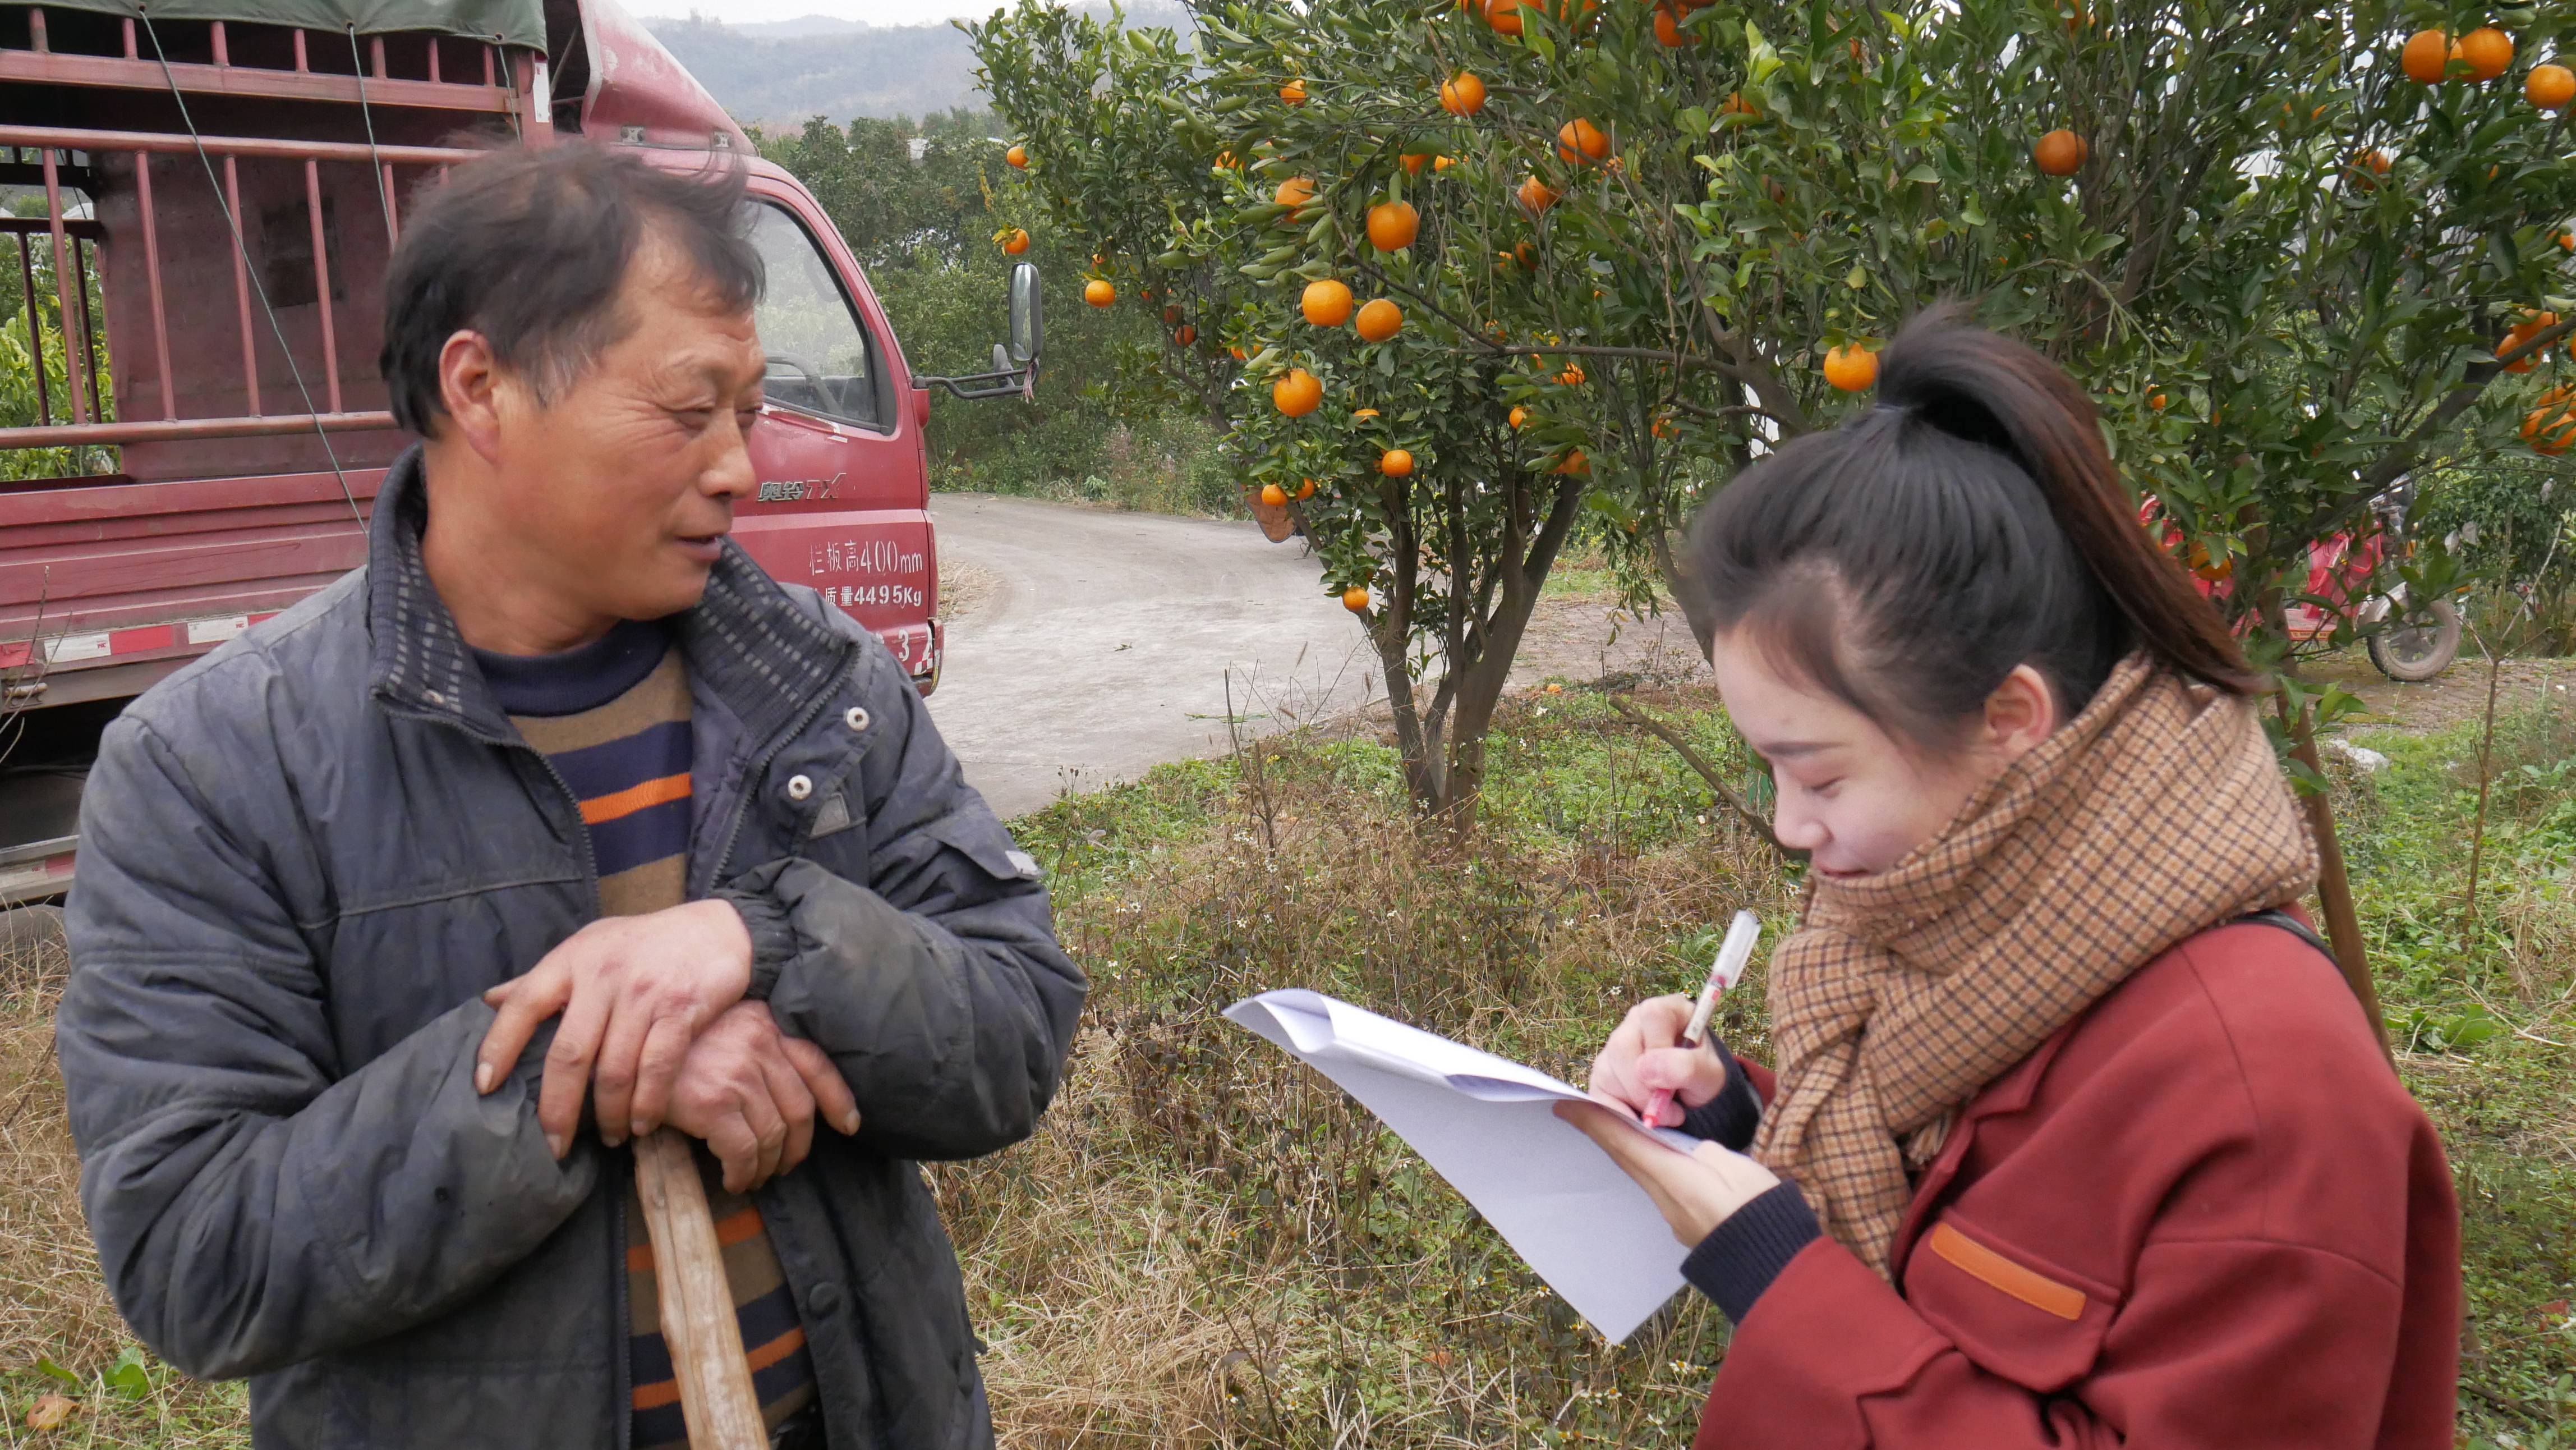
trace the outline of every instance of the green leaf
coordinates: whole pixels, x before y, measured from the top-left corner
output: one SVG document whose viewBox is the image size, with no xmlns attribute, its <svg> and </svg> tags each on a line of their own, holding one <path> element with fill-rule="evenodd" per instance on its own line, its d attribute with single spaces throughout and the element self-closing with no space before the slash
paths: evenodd
<svg viewBox="0 0 2576 1450">
<path fill-rule="evenodd" d="M 103 1377 L 110 1389 L 128 1400 L 138 1400 L 148 1397 L 152 1388 L 144 1354 L 140 1347 L 128 1345 Z"/>
<path fill-rule="evenodd" d="M 60 1365 L 49 1357 L 40 1356 L 35 1362 L 33 1367 L 39 1372 L 65 1385 L 77 1388 L 84 1388 L 83 1381 L 69 1370 Z"/>
</svg>

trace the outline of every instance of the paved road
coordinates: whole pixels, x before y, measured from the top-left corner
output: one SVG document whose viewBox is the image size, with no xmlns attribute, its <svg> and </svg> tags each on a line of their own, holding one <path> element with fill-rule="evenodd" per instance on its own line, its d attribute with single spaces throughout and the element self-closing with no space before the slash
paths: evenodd
<svg viewBox="0 0 2576 1450">
<path fill-rule="evenodd" d="M 940 557 L 993 575 L 992 591 L 948 626 L 943 675 L 930 710 L 972 782 L 1005 819 L 1047 804 L 1068 790 L 1089 790 L 1135 778 L 1157 762 L 1224 752 L 1229 673 L 1236 712 L 1261 729 L 1360 707 L 1378 691 L 1372 658 L 1355 620 L 1320 588 L 1318 565 L 1295 544 L 1270 545 L 1251 524 L 1085 509 L 1015 498 L 942 493 L 932 500 Z"/>
</svg>

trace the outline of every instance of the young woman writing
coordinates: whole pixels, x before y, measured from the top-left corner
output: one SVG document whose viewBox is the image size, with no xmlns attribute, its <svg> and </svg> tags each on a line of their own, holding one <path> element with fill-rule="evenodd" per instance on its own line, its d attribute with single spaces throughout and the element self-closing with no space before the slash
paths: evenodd
<svg viewBox="0 0 2576 1450">
<path fill-rule="evenodd" d="M 2136 524 L 2088 399 L 2063 373 L 2021 344 L 1934 318 L 1909 329 L 1883 356 L 1878 406 L 1837 430 L 1796 440 L 1728 485 L 1694 522 L 1690 556 L 1718 620 L 1711 662 L 1732 720 L 1775 770 L 1780 840 L 1811 853 L 1807 914 L 1768 968 L 1777 1080 L 1724 1051 L 1678 1046 L 1689 1002 L 1670 996 L 1635 1007 L 1595 1063 L 1594 1093 L 1640 1113 L 1656 1088 L 1678 1090 L 1668 1118 L 1708 1141 L 1690 1156 L 1662 1148 L 1595 1105 L 1564 1109 L 1649 1189 L 1690 1252 L 1685 1271 L 1736 1323 L 1698 1432 L 1700 1447 L 2423 1447 L 2451 1447 L 2461 1292 L 2456 1204 L 2440 1147 L 2336 969 L 2292 910 L 2313 883 L 2317 857 L 2254 710 L 2255 680 L 2217 614 Z"/>
</svg>

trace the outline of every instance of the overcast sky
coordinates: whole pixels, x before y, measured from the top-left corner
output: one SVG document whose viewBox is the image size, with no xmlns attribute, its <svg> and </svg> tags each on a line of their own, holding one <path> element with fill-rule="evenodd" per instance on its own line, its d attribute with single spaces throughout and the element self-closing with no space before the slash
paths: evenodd
<svg viewBox="0 0 2576 1450">
<path fill-rule="evenodd" d="M 640 15 L 681 17 L 693 10 L 735 23 L 753 23 L 793 19 L 816 14 L 863 21 L 876 26 L 914 25 L 968 17 L 981 18 L 1000 6 L 1003 0 L 715 0 L 700 0 L 694 5 L 685 0 L 630 0 L 630 8 Z"/>
</svg>

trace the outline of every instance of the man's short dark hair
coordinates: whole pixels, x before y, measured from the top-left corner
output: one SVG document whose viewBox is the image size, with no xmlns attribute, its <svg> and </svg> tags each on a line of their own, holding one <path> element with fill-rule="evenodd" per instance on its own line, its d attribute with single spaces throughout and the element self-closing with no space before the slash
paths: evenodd
<svg viewBox="0 0 2576 1450">
<path fill-rule="evenodd" d="M 566 139 L 541 149 L 505 149 L 457 166 L 425 195 L 405 222 L 389 271 L 381 368 L 395 419 L 404 428 L 426 437 L 444 412 L 438 362 L 447 340 L 460 329 L 481 333 L 501 365 L 529 379 L 541 401 L 567 387 L 623 332 L 615 303 L 620 285 L 648 227 L 687 257 L 716 302 L 745 310 L 759 298 L 764 280 L 761 258 L 749 237 L 752 215 L 745 201 L 747 169 L 740 161 L 712 166 L 695 175 L 673 173 L 597 143 Z"/>
</svg>

